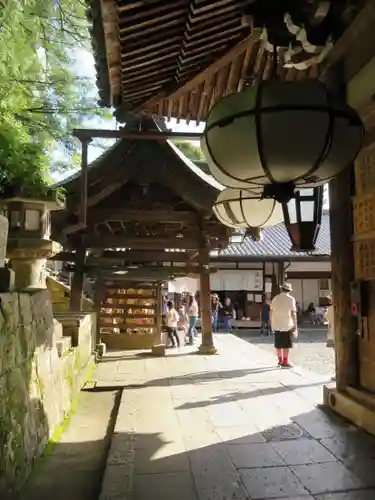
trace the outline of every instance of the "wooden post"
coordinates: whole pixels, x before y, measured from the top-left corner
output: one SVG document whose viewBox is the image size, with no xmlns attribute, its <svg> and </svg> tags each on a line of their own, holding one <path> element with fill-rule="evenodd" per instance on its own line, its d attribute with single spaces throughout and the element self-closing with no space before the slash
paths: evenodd
<svg viewBox="0 0 375 500">
<path fill-rule="evenodd" d="M 158 345 L 162 344 L 162 309 L 163 303 L 162 290 L 162 286 L 160 282 L 157 283 L 156 294 L 156 333 L 155 340 L 156 340 L 155 344 Z"/>
<path fill-rule="evenodd" d="M 276 295 L 280 293 L 280 286 L 284 281 L 285 277 L 284 266 L 284 262 L 277 262 L 273 265 L 275 265 L 272 277 L 272 289 L 271 294 L 272 298 Z"/>
<path fill-rule="evenodd" d="M 200 263 L 203 269 L 200 275 L 200 314 L 201 322 L 202 342 L 198 352 L 202 354 L 216 354 L 217 351 L 214 345 L 212 327 L 211 298 L 209 264 L 209 253 L 208 249 L 204 248 L 199 250 Z"/>
<path fill-rule="evenodd" d="M 152 347 L 151 354 L 155 356 L 165 356 L 165 345 L 162 338 L 162 308 L 163 304 L 162 287 L 162 283 L 158 281 L 156 291 L 156 316 L 155 320 L 156 326 L 156 333 L 154 339 L 154 346 Z"/>
<path fill-rule="evenodd" d="M 355 321 L 351 313 L 350 287 L 354 277 L 354 268 L 353 249 L 351 240 L 353 231 L 350 223 L 352 219 L 351 196 L 352 177 L 353 173 L 351 166 L 345 170 L 336 178 L 330 182 L 329 190 L 330 194 L 330 219 L 331 243 L 332 289 L 334 313 L 334 325 L 336 368 L 336 383 L 338 391 L 345 391 L 348 386 L 359 387 L 359 371 L 358 340 Z"/>
<path fill-rule="evenodd" d="M 70 305 L 70 311 L 81 311 L 82 307 L 82 295 L 83 289 L 84 269 L 86 250 L 84 247 L 81 246 L 77 248 L 76 252 L 75 269 L 73 277 L 71 286 Z"/>
<path fill-rule="evenodd" d="M 95 346 L 95 350 L 101 342 L 100 333 L 100 324 L 101 308 L 103 297 L 103 290 L 102 279 L 100 274 L 98 274 L 95 284 L 94 297 L 94 310 L 96 314 L 96 325 Z"/>
<path fill-rule="evenodd" d="M 87 221 L 87 205 L 88 183 L 88 146 L 91 141 L 91 138 L 85 138 L 81 140 L 82 151 L 81 160 L 81 191 L 80 210 L 79 223 L 85 228 Z"/>
</svg>

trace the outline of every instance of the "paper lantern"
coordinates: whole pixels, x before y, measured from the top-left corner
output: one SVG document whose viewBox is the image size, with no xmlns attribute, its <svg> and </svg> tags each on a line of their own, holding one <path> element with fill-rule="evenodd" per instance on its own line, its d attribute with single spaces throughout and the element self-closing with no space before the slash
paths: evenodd
<svg viewBox="0 0 375 500">
<path fill-rule="evenodd" d="M 291 198 L 295 186 L 309 186 L 323 184 L 337 175 L 340 171 L 353 162 L 361 147 L 363 132 L 362 122 L 356 112 L 344 103 L 337 103 L 322 82 L 315 80 L 293 82 L 273 81 L 264 81 L 258 86 L 247 88 L 243 91 L 223 98 L 212 108 L 207 119 L 206 128 L 202 137 L 201 146 L 213 177 L 224 186 L 234 188 L 250 188 L 255 185 L 261 186 L 278 185 L 274 191 L 268 189 L 266 195 L 284 201 Z"/>
<path fill-rule="evenodd" d="M 255 227 L 262 228 L 275 225 L 283 221 L 283 213 L 281 204 L 272 199 L 260 199 L 261 194 L 259 190 L 250 190 L 226 188 L 219 195 L 213 207 L 213 210 L 218 219 L 226 226 L 236 228 L 242 228 Z"/>
</svg>

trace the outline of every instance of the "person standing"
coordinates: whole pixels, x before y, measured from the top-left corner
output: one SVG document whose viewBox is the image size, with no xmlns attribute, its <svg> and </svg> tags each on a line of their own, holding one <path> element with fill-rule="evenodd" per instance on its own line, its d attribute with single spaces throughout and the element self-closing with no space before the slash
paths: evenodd
<svg viewBox="0 0 375 500">
<path fill-rule="evenodd" d="M 177 330 L 177 327 L 179 319 L 179 315 L 177 311 L 174 307 L 173 301 L 167 301 L 167 308 L 168 310 L 165 317 L 166 327 L 168 337 L 171 343 L 171 347 L 180 347 L 180 342 Z"/>
<path fill-rule="evenodd" d="M 212 324 L 212 328 L 213 332 L 219 331 L 218 330 L 218 326 L 219 308 L 222 307 L 219 297 L 216 293 L 211 296 L 211 304 Z"/>
<path fill-rule="evenodd" d="M 194 345 L 194 339 L 197 334 L 196 325 L 199 315 L 199 309 L 198 304 L 194 296 L 195 295 L 190 294 L 188 298 L 188 307 L 187 312 L 189 319 L 188 336 L 188 340 L 187 345 Z"/>
<path fill-rule="evenodd" d="M 232 333 L 232 324 L 234 316 L 234 310 L 233 306 L 229 297 L 225 298 L 225 302 L 221 312 L 222 312 L 223 316 L 224 326 L 226 333 Z"/>
<path fill-rule="evenodd" d="M 275 347 L 278 360 L 278 366 L 290 368 L 292 366 L 289 362 L 289 351 L 293 345 L 293 338 L 297 331 L 297 323 L 296 302 L 294 298 L 291 294 L 293 290 L 290 283 L 284 282 L 281 287 L 281 292 L 272 299 L 271 308 L 270 325 L 274 333 L 274 347 Z"/>
</svg>

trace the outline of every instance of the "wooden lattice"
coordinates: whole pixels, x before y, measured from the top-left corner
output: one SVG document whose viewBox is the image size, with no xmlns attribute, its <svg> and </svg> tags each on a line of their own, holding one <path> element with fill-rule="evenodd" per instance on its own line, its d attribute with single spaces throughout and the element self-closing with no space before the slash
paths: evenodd
<svg viewBox="0 0 375 500">
<path fill-rule="evenodd" d="M 364 194 L 373 192 L 375 189 L 375 147 L 371 147 L 363 150 L 359 155 L 355 163 L 355 176 L 356 192 L 357 196 L 363 196 Z"/>
<path fill-rule="evenodd" d="M 357 241 L 354 243 L 355 263 L 355 275 L 356 279 L 369 280 L 375 280 L 375 239 L 366 239 L 364 240 Z"/>
<path fill-rule="evenodd" d="M 357 196 L 353 204 L 354 226 L 354 234 L 362 234 L 371 232 L 375 230 L 375 192 L 361 196 Z"/>
</svg>

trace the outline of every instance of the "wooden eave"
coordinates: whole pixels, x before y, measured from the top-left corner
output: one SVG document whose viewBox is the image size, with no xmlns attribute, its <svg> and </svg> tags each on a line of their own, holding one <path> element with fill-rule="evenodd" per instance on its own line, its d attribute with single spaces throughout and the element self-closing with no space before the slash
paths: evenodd
<svg viewBox="0 0 375 500">
<path fill-rule="evenodd" d="M 140 248 L 158 250 L 166 248 L 181 248 L 193 250 L 199 248 L 199 239 L 202 238 L 201 227 L 204 223 L 206 233 L 221 241 L 225 240 L 227 231 L 212 215 L 212 206 L 219 192 L 220 185 L 190 161 L 170 141 L 136 140 L 121 139 L 88 167 L 87 227 L 76 229 L 80 204 L 81 177 L 79 173 L 56 185 L 65 189 L 67 197 L 67 209 L 52 213 L 52 237 L 65 244 L 67 235 L 72 235 L 70 247 L 74 248 L 77 238 L 88 248 Z M 156 207 L 148 208 L 146 194 L 145 205 L 137 206 L 138 200 L 133 204 L 129 199 L 125 200 L 124 193 L 134 190 L 131 186 L 165 192 L 159 209 Z M 164 126 L 153 121 L 150 127 L 157 132 Z M 136 230 L 139 237 L 135 239 L 135 228 L 143 225 L 145 230 Z M 182 233 L 184 237 L 183 241 L 176 240 L 176 235 Z"/>
<path fill-rule="evenodd" d="M 272 57 L 260 42 L 260 29 L 244 24 L 241 20 L 246 7 L 252 4 L 252 0 L 156 0 L 150 2 L 115 0 L 90 0 L 93 46 L 97 69 L 97 82 L 102 106 L 115 106 L 121 122 L 121 113 L 134 112 L 197 121 L 204 121 L 211 107 L 224 96 L 271 76 Z M 318 76 L 318 67 L 313 67 L 304 71 L 279 67 L 279 77 L 288 80 L 314 78 Z"/>
</svg>

